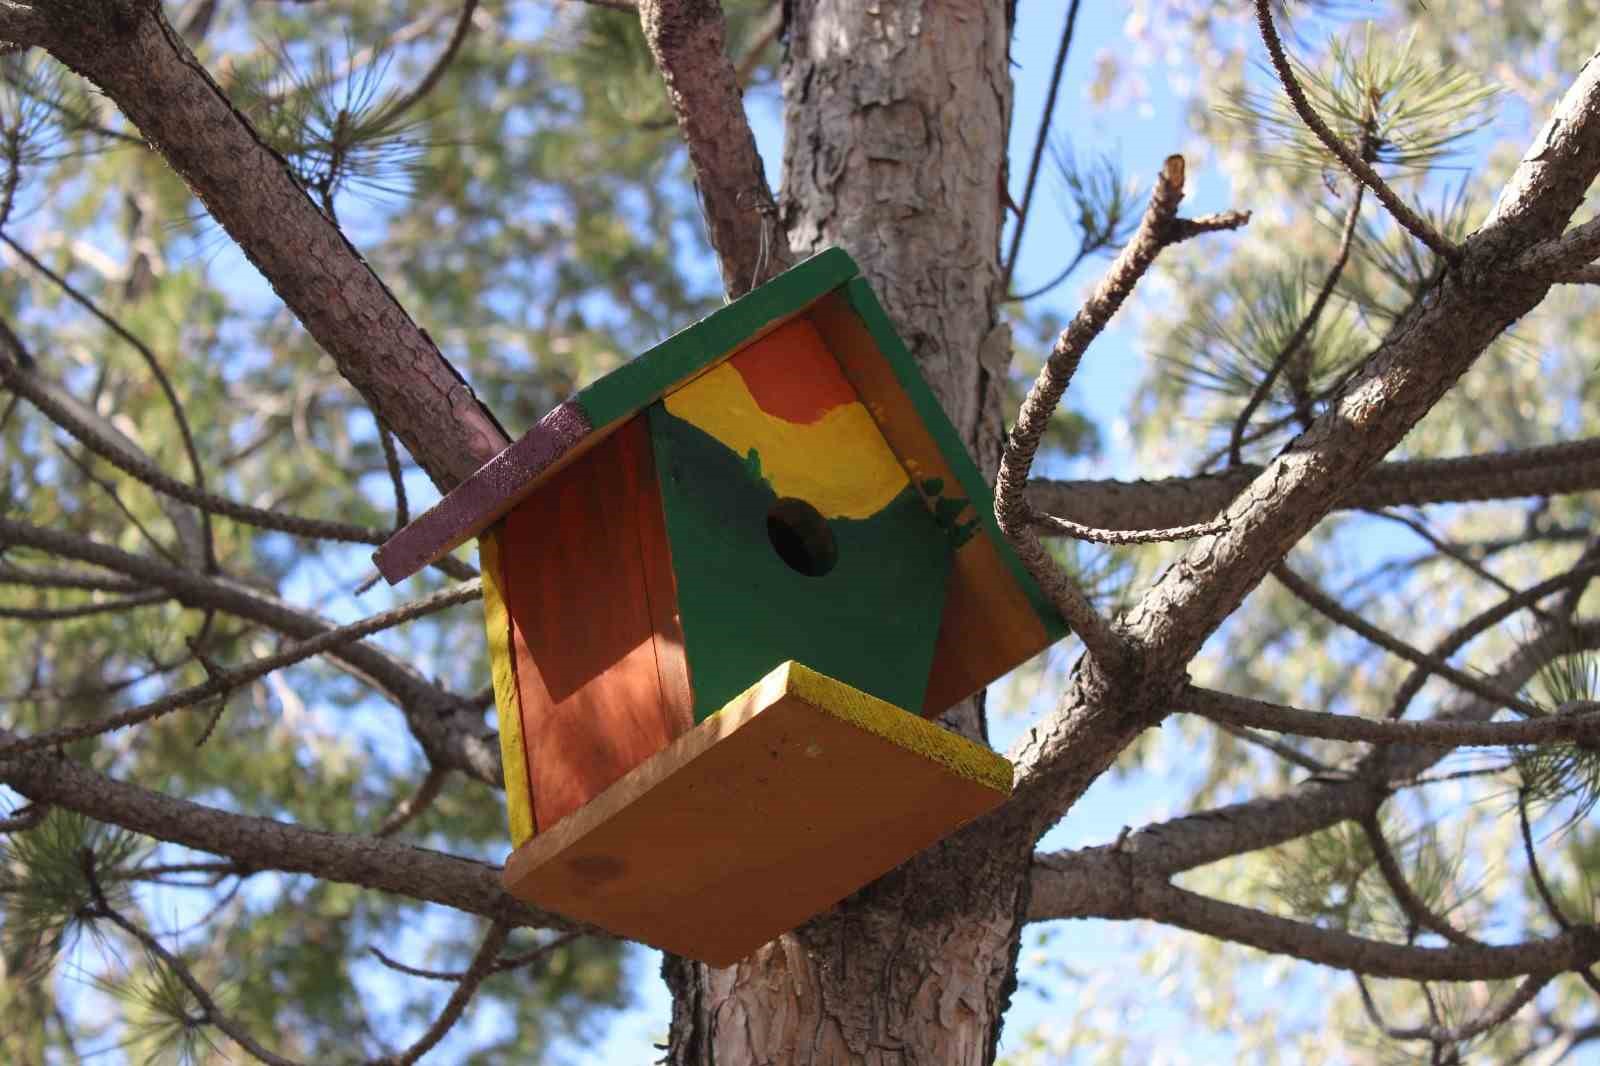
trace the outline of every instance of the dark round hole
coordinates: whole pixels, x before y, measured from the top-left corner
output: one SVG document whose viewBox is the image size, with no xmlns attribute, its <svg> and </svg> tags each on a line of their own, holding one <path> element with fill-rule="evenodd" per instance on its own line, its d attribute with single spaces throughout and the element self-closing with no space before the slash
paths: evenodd
<svg viewBox="0 0 1600 1066">
<path fill-rule="evenodd" d="M 769 538 L 778 556 L 792 569 L 806 576 L 819 577 L 831 571 L 837 562 L 837 546 L 826 520 L 813 506 L 799 499 L 785 498 L 777 501 L 767 512 L 767 526 Z"/>
</svg>

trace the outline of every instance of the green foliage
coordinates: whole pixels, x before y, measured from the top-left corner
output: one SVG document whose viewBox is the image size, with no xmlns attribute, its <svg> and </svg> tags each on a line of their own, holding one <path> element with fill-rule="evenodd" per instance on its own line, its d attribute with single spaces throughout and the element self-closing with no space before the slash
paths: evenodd
<svg viewBox="0 0 1600 1066">
<path fill-rule="evenodd" d="M 1600 753 L 1593 745 L 1580 743 L 1555 743 L 1515 749 L 1514 760 L 1524 793 L 1529 800 L 1548 805 L 1560 804 L 1569 824 L 1585 820 L 1600 801 Z M 1578 713 L 1579 709 L 1572 705 L 1600 700 L 1600 656 L 1590 652 L 1577 652 L 1560 657 L 1543 666 L 1536 675 L 1530 697 L 1552 714 Z"/>
<path fill-rule="evenodd" d="M 1413 32 L 1396 46 L 1381 33 L 1375 40 L 1373 23 L 1368 23 L 1360 45 L 1335 38 L 1329 44 L 1328 66 L 1317 70 L 1292 59 L 1290 63 L 1311 105 L 1346 145 L 1368 154 L 1372 162 L 1399 170 L 1424 170 L 1438 165 L 1461 147 L 1461 142 L 1490 122 L 1496 90 L 1470 70 L 1439 66 L 1420 60 Z M 1240 90 L 1218 112 L 1259 128 L 1279 146 L 1262 157 L 1292 167 L 1318 169 L 1341 166 L 1294 112 L 1276 84 L 1276 74 L 1265 68 L 1262 75 L 1273 84 L 1270 90 Z"/>
<path fill-rule="evenodd" d="M 47 971 L 59 954 L 74 947 L 82 933 L 93 928 L 93 919 L 85 914 L 94 902 L 84 863 L 85 852 L 92 856 L 94 869 L 108 904 L 114 908 L 126 906 L 131 898 L 130 874 L 149 849 L 148 842 L 136 835 L 92 820 L 73 812 L 52 809 L 37 827 L 0 838 L 0 948 L 4 951 L 6 968 L 34 980 Z"/>
</svg>

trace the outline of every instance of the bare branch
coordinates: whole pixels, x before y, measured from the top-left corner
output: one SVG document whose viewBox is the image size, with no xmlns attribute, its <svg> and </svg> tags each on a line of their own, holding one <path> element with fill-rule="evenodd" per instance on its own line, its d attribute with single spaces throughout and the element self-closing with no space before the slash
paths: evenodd
<svg viewBox="0 0 1600 1066">
<path fill-rule="evenodd" d="M 1298 575 L 1284 563 L 1272 569 L 1273 576 L 1285 589 L 1313 609 L 1379 647 L 1428 671 L 1483 699 L 1500 701 L 1502 705 L 1530 717 L 1543 716 L 1544 710 L 1511 692 L 1499 690 L 1493 685 L 1453 667 L 1441 658 L 1427 653 L 1367 622 L 1306 579 Z"/>
<path fill-rule="evenodd" d="M 1590 266 L 1600 255 L 1600 217 L 1575 226 L 1557 238 L 1541 242 L 1528 249 L 1515 261 L 1514 268 L 1533 275 L 1555 280 L 1587 279 Z"/>
<path fill-rule="evenodd" d="M 0 232 L 0 239 L 33 269 L 47 278 L 59 289 L 129 345 L 135 349 L 156 381 L 173 414 L 174 421 L 191 467 L 195 491 L 203 494 L 206 489 L 205 474 L 185 409 L 168 375 L 155 354 L 144 341 L 99 307 L 96 303 L 7 234 Z M 210 513 L 201 508 L 202 540 L 205 564 L 208 572 L 215 572 L 218 568 Z"/>
<path fill-rule="evenodd" d="M 152 586 L 167 589 L 185 606 L 215 609 L 263 624 L 301 641 L 322 637 L 337 628 L 323 619 L 235 580 L 172 567 L 64 532 L 0 517 L 0 546 L 21 545 L 53 553 L 61 557 L 111 569 Z M 409 728 L 433 764 L 463 771 L 477 780 L 498 785 L 502 779 L 497 739 L 483 736 L 481 714 L 463 699 L 432 684 L 406 662 L 375 646 L 357 641 L 331 651 L 333 660 L 361 679 L 378 687 L 404 711 Z"/>
<path fill-rule="evenodd" d="M 231 859 L 251 869 L 304 873 L 331 881 L 358 885 L 522 926 L 573 929 L 577 926 L 562 917 L 537 911 L 503 892 L 496 866 L 367 836 L 327 832 L 270 819 L 222 811 L 110 778 L 76 762 L 46 753 L 0 756 L 0 781 L 33 801 L 53 804 L 148 836 Z M 0 743 L 14 740 L 14 735 L 0 728 Z"/>
<path fill-rule="evenodd" d="M 214 697 L 218 697 L 274 671 L 323 653 L 338 650 L 369 635 L 443 609 L 480 598 L 482 585 L 475 580 L 309 639 L 289 645 L 283 651 L 232 669 L 212 669 L 206 681 L 142 705 L 112 715 L 0 743 L 0 756 L 47 749 L 145 722 Z"/>
<path fill-rule="evenodd" d="M 492 923 L 471 963 L 460 979 L 447 1002 L 431 1026 L 404 1052 L 374 1060 L 374 1066 L 410 1066 L 438 1044 L 456 1023 L 484 980 L 496 971 L 495 963 L 510 931 L 510 925 L 497 921 Z"/>
<path fill-rule="evenodd" d="M 1588 552 L 1567 572 L 1539 583 L 1522 592 L 1513 594 L 1458 626 L 1437 643 L 1432 654 L 1433 660 L 1446 660 L 1475 638 L 1524 608 L 1535 609 L 1538 602 L 1551 594 L 1563 592 L 1568 596 L 1580 593 L 1595 576 L 1600 574 L 1600 552 Z M 1431 666 L 1418 663 L 1396 690 L 1386 716 L 1395 719 L 1401 718 L 1432 672 Z"/>
<path fill-rule="evenodd" d="M 1009 293 L 1026 224 L 1028 220 L 1035 188 L 1050 130 L 1066 59 L 1070 50 L 1081 0 L 1072 0 L 1065 18 L 1047 92 L 1045 108 L 1041 116 L 1030 161 L 1021 203 L 1016 212 L 1016 221 L 1011 237 L 1010 246 L 1005 258 L 1001 284 L 1002 291 Z"/>
<path fill-rule="evenodd" d="M 1428 947 L 1382 942 L 1286 918 L 1200 895 L 1153 877 L 1128 876 L 1113 876 L 1114 884 L 1085 905 L 1072 907 L 1069 915 L 1048 914 L 1035 907 L 1031 914 L 1034 920 L 1068 916 L 1151 920 L 1264 951 L 1376 977 L 1453 981 L 1501 980 L 1525 976 L 1548 977 L 1600 961 L 1600 930 L 1590 926 L 1576 927 L 1553 938 L 1503 945 Z"/>
<path fill-rule="evenodd" d="M 447 772 L 436 768 L 430 768 L 415 791 L 386 816 L 375 832 L 375 836 L 382 837 L 392 836 L 426 810 L 438 796 L 447 777 Z"/>
<path fill-rule="evenodd" d="M 1123 875 L 1160 880 L 1228 857 L 1276 846 L 1375 811 L 1396 783 L 1413 780 L 1452 749 L 1431 743 L 1389 743 L 1371 753 L 1347 774 L 1314 776 L 1279 796 L 1265 797 L 1187 815 L 1135 830 L 1116 843 L 1036 856 L 1030 920 L 1100 913 L 1116 907 Z M 1517 651 L 1493 677 L 1502 688 L 1520 688 L 1545 663 L 1576 650 L 1600 648 L 1600 618 L 1576 623 L 1551 625 Z M 1464 696 L 1436 718 L 1439 723 L 1485 722 L 1499 710 L 1499 704 Z"/>
<path fill-rule="evenodd" d="M 1421 929 L 1430 930 L 1451 943 L 1466 947 L 1484 947 L 1481 942 L 1457 929 L 1441 915 L 1436 914 L 1411 886 L 1386 838 L 1375 810 L 1358 820 L 1371 847 L 1380 872 L 1401 910 L 1412 924 L 1412 936 Z"/>
<path fill-rule="evenodd" d="M 1167 542 L 1191 539 L 1221 533 L 1226 529 L 1225 523 L 1216 521 L 1167 528 L 1130 530 L 1090 527 L 1065 519 L 1035 511 L 1024 497 L 1028 524 L 1042 532 L 1091 542 L 1122 545 Z"/>
<path fill-rule="evenodd" d="M 1469 1040 L 1502 1024 L 1524 1007 L 1554 978 L 1555 974 L 1542 974 L 1525 978 L 1513 993 L 1497 1007 L 1468 1022 L 1453 1026 L 1433 1025 L 1409 1028 L 1393 1027 L 1383 1019 L 1364 980 L 1358 973 L 1356 978 L 1365 1009 L 1373 1022 L 1387 1037 L 1397 1040 L 1423 1040 L 1439 1045 L 1450 1045 Z"/>
<path fill-rule="evenodd" d="M 719 0 L 640 0 L 638 5 L 644 34 L 662 76 L 694 169 L 711 243 L 719 258 L 726 295 L 737 297 L 788 268 L 794 262 L 744 109 L 738 76 L 726 52 L 724 15 Z"/>
<path fill-rule="evenodd" d="M 1348 261 L 1362 204 L 1364 187 L 1358 185 L 1347 213 L 1334 263 L 1329 269 L 1311 305 L 1234 421 L 1229 441 L 1229 466 L 1240 466 L 1242 438 L 1253 414 L 1270 393 L 1277 380 L 1292 359 L 1300 352 L 1320 318 Z"/>
<path fill-rule="evenodd" d="M 994 506 L 997 522 L 1025 564 L 1089 652 L 1110 670 L 1120 669 L 1129 655 L 1125 641 L 1101 618 L 1075 583 L 1050 559 L 1032 528 L 1024 494 L 1027 478 L 1043 435 L 1083 356 L 1162 251 L 1175 240 L 1173 226 L 1184 191 L 1185 166 L 1182 157 L 1174 154 L 1166 159 L 1139 227 L 1084 305 L 1059 336 L 1022 405 L 1016 423 L 1006 441 L 996 481 Z"/>
<path fill-rule="evenodd" d="M 1342 510 L 1507 499 L 1600 490 L 1600 437 L 1516 450 L 1440 459 L 1384 462 L 1369 471 L 1333 506 Z M 1260 467 L 1246 465 L 1223 473 L 1133 482 L 1031 480 L 1027 498 L 1038 509 L 1088 526 L 1116 529 L 1162 528 L 1204 522 L 1217 516 L 1262 472 Z"/>
<path fill-rule="evenodd" d="M 471 28 L 473 17 L 479 5 L 479 0 L 464 0 L 461 10 L 451 36 L 437 59 L 411 91 L 389 103 L 373 121 L 377 124 L 382 125 L 395 121 L 428 96 L 435 88 L 453 63 Z"/>
<path fill-rule="evenodd" d="M 38 408 L 48 418 L 92 452 L 159 493 L 199 508 L 204 513 L 218 515 L 262 528 L 271 529 L 306 538 L 365 544 L 381 544 L 388 535 L 384 532 L 340 522 L 284 514 L 277 511 L 254 507 L 199 489 L 169 476 L 124 440 L 108 438 L 83 416 L 87 413 L 69 394 L 39 373 L 23 369 L 12 360 L 0 356 L 0 383 Z"/>
<path fill-rule="evenodd" d="M 1319 739 L 1382 744 L 1401 743 L 1445 748 L 1490 747 L 1559 742 L 1600 742 L 1600 714 L 1577 712 L 1509 722 L 1397 721 L 1311 711 L 1221 692 L 1190 687 L 1179 697 L 1178 708 L 1216 721 L 1238 726 Z"/>
<path fill-rule="evenodd" d="M 22 607 L 0 606 L 0 618 L 34 622 L 62 621 L 108 613 L 123 612 L 132 608 L 166 602 L 173 597 L 160 589 L 133 594 L 120 599 L 58 607 Z"/>
</svg>

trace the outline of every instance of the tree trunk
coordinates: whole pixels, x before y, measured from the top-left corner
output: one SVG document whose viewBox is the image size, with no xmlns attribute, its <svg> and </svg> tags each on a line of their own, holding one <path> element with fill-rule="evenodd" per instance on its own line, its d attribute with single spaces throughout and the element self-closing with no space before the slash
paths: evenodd
<svg viewBox="0 0 1600 1066">
<path fill-rule="evenodd" d="M 791 243 L 801 253 L 837 243 L 854 255 L 982 469 L 993 474 L 1004 431 L 997 383 L 1010 356 L 1008 331 L 996 325 L 1001 282 L 998 255 L 1010 96 L 1008 5 L 990 0 L 789 0 L 785 65 L 786 137 L 781 211 Z M 853 1063 L 946 1066 L 991 1063 L 1012 988 L 1027 893 L 1031 840 L 997 838 L 980 823 L 924 854 L 736 966 L 722 971 L 670 958 L 664 970 L 675 997 L 669 1063 L 722 1066 Z M 946 718 L 963 733 L 983 735 L 977 701 L 971 701 Z"/>
</svg>

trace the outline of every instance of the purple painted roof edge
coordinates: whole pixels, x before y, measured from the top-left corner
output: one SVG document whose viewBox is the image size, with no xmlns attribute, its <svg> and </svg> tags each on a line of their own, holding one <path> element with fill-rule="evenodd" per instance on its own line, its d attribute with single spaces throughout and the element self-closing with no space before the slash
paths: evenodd
<svg viewBox="0 0 1600 1066">
<path fill-rule="evenodd" d="M 488 527 L 534 490 L 537 478 L 594 431 L 587 416 L 578 404 L 569 399 L 549 412 L 535 426 L 460 483 L 435 505 L 385 541 L 372 555 L 379 571 L 390 584 L 395 584 L 437 560 Z"/>
</svg>

